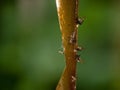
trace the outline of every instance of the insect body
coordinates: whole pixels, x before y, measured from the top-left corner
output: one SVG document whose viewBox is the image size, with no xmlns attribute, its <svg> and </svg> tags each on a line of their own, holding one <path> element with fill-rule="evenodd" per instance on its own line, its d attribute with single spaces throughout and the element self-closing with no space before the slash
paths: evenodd
<svg viewBox="0 0 120 90">
<path fill-rule="evenodd" d="M 78 51 L 82 51 L 83 49 L 83 47 L 79 46 L 75 49 Z"/>
<path fill-rule="evenodd" d="M 80 62 L 80 55 L 76 55 L 76 58 L 77 62 Z"/>
<path fill-rule="evenodd" d="M 81 17 L 77 19 L 77 23 L 78 25 L 82 25 L 84 21 L 84 18 L 81 18 Z"/>
</svg>

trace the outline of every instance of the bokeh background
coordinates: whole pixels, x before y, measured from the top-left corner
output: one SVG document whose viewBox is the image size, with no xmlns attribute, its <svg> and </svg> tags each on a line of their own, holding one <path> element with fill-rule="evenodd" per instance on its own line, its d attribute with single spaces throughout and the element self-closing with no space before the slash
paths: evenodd
<svg viewBox="0 0 120 90">
<path fill-rule="evenodd" d="M 55 0 L 0 0 L 0 90 L 54 90 L 58 82 L 62 72 L 65 65 L 64 56 L 59 54 L 57 51 L 61 49 L 61 34 L 59 26 L 56 7 Z M 78 63 L 77 68 L 77 90 L 120 90 L 120 0 L 80 0 L 79 7 L 79 16 L 85 17 L 85 21 L 83 25 L 79 27 L 79 44 L 85 48 L 82 52 L 80 52 L 83 62 L 82 64 Z"/>
</svg>

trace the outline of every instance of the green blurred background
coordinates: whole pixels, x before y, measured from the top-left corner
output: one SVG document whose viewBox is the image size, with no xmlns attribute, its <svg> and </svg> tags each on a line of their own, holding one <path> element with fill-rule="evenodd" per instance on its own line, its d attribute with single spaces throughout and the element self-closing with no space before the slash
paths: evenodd
<svg viewBox="0 0 120 90">
<path fill-rule="evenodd" d="M 62 72 L 65 65 L 64 56 L 59 54 L 58 51 L 61 47 L 61 32 L 60 32 L 58 20 L 55 0 L 0 0 L 0 90 L 54 90 L 58 82 Z M 79 16 L 85 17 L 86 19 L 83 25 L 79 27 L 79 44 L 85 48 L 80 54 L 82 59 L 84 63 L 82 64 L 78 63 L 77 72 L 77 78 L 78 76 L 77 85 L 77 90 L 120 90 L 120 0 L 80 0 L 79 7 Z"/>
</svg>

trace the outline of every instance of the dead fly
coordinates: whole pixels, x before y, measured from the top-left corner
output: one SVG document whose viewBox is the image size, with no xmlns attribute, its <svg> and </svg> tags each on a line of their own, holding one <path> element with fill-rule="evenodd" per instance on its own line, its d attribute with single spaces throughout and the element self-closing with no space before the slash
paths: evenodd
<svg viewBox="0 0 120 90">
<path fill-rule="evenodd" d="M 76 58 L 77 62 L 80 62 L 80 55 L 76 55 Z"/>
<path fill-rule="evenodd" d="M 63 54 L 65 53 L 61 50 L 59 50 L 58 53 Z"/>
<path fill-rule="evenodd" d="M 58 52 L 58 53 L 63 54 L 64 54 L 65 48 L 62 46 L 61 46 Z"/>
<path fill-rule="evenodd" d="M 79 46 L 75 49 L 78 51 L 82 51 L 83 49 L 84 48 Z"/>
<path fill-rule="evenodd" d="M 78 26 L 83 24 L 84 20 L 84 18 L 81 18 L 81 17 L 76 20 L 77 25 L 75 26 L 79 27 Z"/>
</svg>

